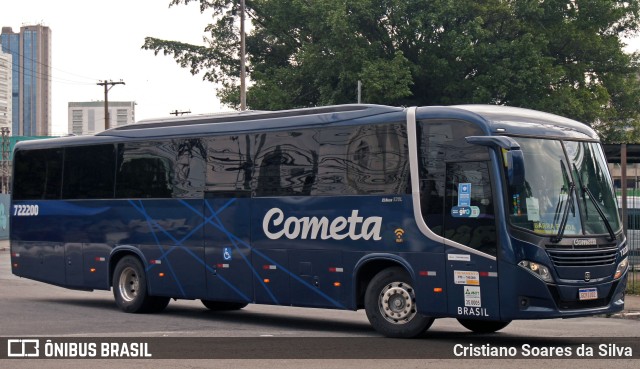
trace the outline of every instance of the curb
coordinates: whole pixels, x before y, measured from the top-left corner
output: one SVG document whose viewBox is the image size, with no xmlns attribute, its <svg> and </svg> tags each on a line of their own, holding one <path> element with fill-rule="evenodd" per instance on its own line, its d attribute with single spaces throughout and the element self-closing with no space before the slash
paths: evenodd
<svg viewBox="0 0 640 369">
<path fill-rule="evenodd" d="M 630 312 L 625 312 L 613 314 L 606 317 L 619 319 L 636 320 L 640 320 L 640 312 L 636 311 L 628 311 Z"/>
</svg>

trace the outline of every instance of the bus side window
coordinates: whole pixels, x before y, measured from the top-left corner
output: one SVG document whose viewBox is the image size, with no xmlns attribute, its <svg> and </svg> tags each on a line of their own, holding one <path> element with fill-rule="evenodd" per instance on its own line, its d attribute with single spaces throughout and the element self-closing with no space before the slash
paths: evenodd
<svg viewBox="0 0 640 369">
<path fill-rule="evenodd" d="M 64 155 L 64 171 L 63 178 L 62 198 L 67 199 L 108 199 L 114 197 L 115 173 L 115 164 L 116 158 L 114 145 L 109 144 L 107 145 L 84 146 L 74 147 L 66 147 Z"/>
<path fill-rule="evenodd" d="M 315 188 L 318 175 L 319 144 L 314 135 L 316 129 L 292 132 L 276 132 L 258 135 L 256 137 L 256 142 L 265 143 L 255 148 L 256 168 L 254 183 L 254 196 L 258 197 L 279 196 L 309 196 Z"/>
<path fill-rule="evenodd" d="M 370 194 L 391 195 L 410 193 L 407 138 L 406 125 L 399 123 L 392 123 L 369 126 L 358 126 L 336 127 L 319 130 L 317 136 L 320 142 L 318 180 L 316 195 L 338 196 L 359 194 L 366 195 Z"/>
<path fill-rule="evenodd" d="M 62 171 L 63 149 L 42 149 L 40 150 L 17 151 L 15 154 L 15 164 L 13 188 L 12 195 L 14 200 L 55 199 L 59 199 L 61 194 L 62 180 Z"/>
<path fill-rule="evenodd" d="M 150 142 L 152 143 L 134 143 L 120 144 L 118 150 L 118 161 L 116 189 L 116 198 L 171 198 L 173 190 L 172 184 L 173 170 L 173 163 L 167 158 L 163 156 L 158 148 L 160 143 Z"/>
<path fill-rule="evenodd" d="M 406 140 L 406 132 L 401 124 L 387 124 L 385 125 L 363 126 L 357 129 L 348 145 L 347 178 L 349 185 L 355 189 L 357 194 L 383 194 L 388 195 L 406 193 L 409 169 L 408 162 L 408 149 L 404 144 Z"/>
<path fill-rule="evenodd" d="M 221 136 L 209 137 L 205 139 L 206 151 L 206 170 L 205 179 L 206 191 L 238 195 L 243 195 L 251 189 L 250 185 L 252 174 L 253 164 L 249 150 L 249 136 L 245 135 L 234 135 L 232 136 Z"/>
<path fill-rule="evenodd" d="M 131 158 L 123 161 L 119 168 L 118 175 L 117 198 L 167 198 L 171 197 L 171 189 L 166 168 L 168 165 L 159 158 Z"/>
<path fill-rule="evenodd" d="M 127 143 L 118 145 L 118 163 L 116 179 L 116 198 L 184 198 L 201 196 L 204 188 L 205 154 L 206 156 L 204 145 L 200 139 L 176 139 L 174 140 L 139 143 Z"/>
</svg>

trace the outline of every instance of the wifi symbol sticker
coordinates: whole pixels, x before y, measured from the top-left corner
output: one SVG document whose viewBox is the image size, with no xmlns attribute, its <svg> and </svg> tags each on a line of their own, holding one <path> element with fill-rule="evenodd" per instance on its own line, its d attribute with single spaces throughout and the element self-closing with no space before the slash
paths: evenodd
<svg viewBox="0 0 640 369">
<path fill-rule="evenodd" d="M 402 228 L 397 228 L 394 232 L 396 236 L 396 243 L 403 243 L 403 236 L 405 232 Z"/>
</svg>

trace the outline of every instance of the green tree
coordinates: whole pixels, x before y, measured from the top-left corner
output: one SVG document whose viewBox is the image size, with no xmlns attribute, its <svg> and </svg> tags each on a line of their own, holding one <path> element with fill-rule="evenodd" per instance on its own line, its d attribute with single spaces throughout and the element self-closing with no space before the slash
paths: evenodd
<svg viewBox="0 0 640 369">
<path fill-rule="evenodd" d="M 638 142 L 640 87 L 638 76 L 639 54 L 625 54 L 621 37 L 635 34 L 640 26 L 640 0 L 246 0 L 247 12 L 254 28 L 247 37 L 248 73 L 252 82 L 247 94 L 248 104 L 252 109 L 279 109 L 355 102 L 357 81 L 363 82 L 363 102 L 393 105 L 425 105 L 473 103 L 505 104 L 548 111 L 589 123 L 609 141 Z M 204 72 L 204 78 L 221 85 L 219 96 L 223 103 L 236 108 L 239 104 L 239 61 L 238 0 L 171 0 L 170 6 L 198 2 L 202 12 L 212 12 L 215 22 L 207 27 L 207 46 L 198 46 L 146 37 L 143 48 L 173 56 L 181 67 L 189 67 L 192 73 Z"/>
</svg>

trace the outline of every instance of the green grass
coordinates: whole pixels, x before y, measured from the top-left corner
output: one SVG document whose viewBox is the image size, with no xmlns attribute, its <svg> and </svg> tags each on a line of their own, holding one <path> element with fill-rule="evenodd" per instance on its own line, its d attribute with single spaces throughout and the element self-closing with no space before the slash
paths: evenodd
<svg viewBox="0 0 640 369">
<path fill-rule="evenodd" d="M 640 271 L 636 270 L 634 271 L 629 271 L 629 275 L 628 276 L 626 292 L 627 294 L 631 294 L 640 295 Z"/>
<path fill-rule="evenodd" d="M 626 294 L 639 295 L 640 295 L 640 284 L 636 283 L 634 284 L 628 284 L 626 290 Z"/>
</svg>

